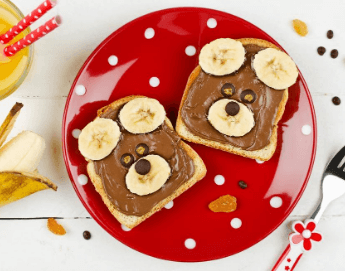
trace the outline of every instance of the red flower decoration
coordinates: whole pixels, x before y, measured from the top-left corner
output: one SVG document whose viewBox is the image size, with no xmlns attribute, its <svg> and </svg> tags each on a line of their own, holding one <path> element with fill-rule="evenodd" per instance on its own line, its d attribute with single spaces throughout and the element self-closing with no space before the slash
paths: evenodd
<svg viewBox="0 0 345 271">
<path fill-rule="evenodd" d="M 316 223 L 312 220 L 306 220 L 304 225 L 301 221 L 297 221 L 293 223 L 292 228 L 293 229 L 295 233 L 292 233 L 289 237 L 291 244 L 296 245 L 303 241 L 303 246 L 304 250 L 308 251 L 312 249 L 312 244 L 311 240 L 316 241 L 314 242 L 319 242 L 323 239 L 321 233 L 315 232 L 314 231 L 316 227 Z"/>
</svg>

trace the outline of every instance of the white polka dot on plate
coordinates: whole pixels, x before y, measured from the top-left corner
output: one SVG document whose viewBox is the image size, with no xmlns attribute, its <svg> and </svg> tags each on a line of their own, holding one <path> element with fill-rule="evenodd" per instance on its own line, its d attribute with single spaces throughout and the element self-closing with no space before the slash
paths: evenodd
<svg viewBox="0 0 345 271">
<path fill-rule="evenodd" d="M 75 91 L 77 95 L 81 96 L 85 94 L 86 93 L 86 89 L 85 86 L 81 85 L 77 85 L 75 88 Z"/>
<path fill-rule="evenodd" d="M 209 20 L 208 18 L 207 25 L 209 28 L 215 28 L 217 26 L 217 22 L 214 18 L 210 18 Z"/>
<path fill-rule="evenodd" d="M 282 197 L 276 196 L 275 196 L 271 198 L 270 203 L 271 207 L 276 208 L 280 208 L 282 206 L 283 202 L 281 198 Z"/>
<path fill-rule="evenodd" d="M 77 139 L 78 139 L 81 132 L 82 131 L 78 129 L 74 129 L 72 132 L 72 136 Z"/>
<path fill-rule="evenodd" d="M 189 238 L 185 240 L 185 244 L 184 242 L 186 248 L 189 249 L 194 249 L 196 247 L 196 243 L 194 239 Z"/>
<path fill-rule="evenodd" d="M 160 83 L 160 82 L 159 78 L 155 77 L 151 77 L 149 81 L 150 86 L 155 87 L 157 87 Z"/>
<path fill-rule="evenodd" d="M 194 46 L 190 45 L 191 46 L 187 46 L 185 50 L 185 52 L 188 56 L 192 56 L 195 55 L 196 51 L 196 48 Z"/>
<path fill-rule="evenodd" d="M 121 224 L 121 227 L 123 231 L 127 231 L 125 232 L 132 230 L 126 226 Z"/>
<path fill-rule="evenodd" d="M 261 164 L 265 162 L 266 161 L 263 161 L 256 159 L 256 162 L 259 164 Z"/>
<path fill-rule="evenodd" d="M 302 132 L 304 135 L 308 135 L 311 134 L 312 130 L 311 126 L 309 125 L 304 125 L 302 128 Z"/>
<path fill-rule="evenodd" d="M 230 223 L 230 224 L 232 228 L 237 229 L 241 227 L 242 225 L 242 221 L 238 218 L 233 218 Z"/>
<path fill-rule="evenodd" d="M 155 30 L 152 28 L 147 28 L 145 31 L 144 35 L 146 39 L 151 39 L 153 38 L 155 34 Z"/>
<path fill-rule="evenodd" d="M 78 176 L 78 183 L 82 185 L 86 185 L 88 182 L 88 177 L 86 175 L 82 174 Z"/>
<path fill-rule="evenodd" d="M 214 182 L 218 185 L 223 185 L 225 181 L 225 180 L 224 176 L 220 175 L 216 175 L 214 179 Z"/>
<path fill-rule="evenodd" d="M 117 65 L 118 61 L 118 60 L 117 56 L 113 55 L 111 55 L 108 59 L 108 63 L 112 66 L 113 66 Z"/>
<path fill-rule="evenodd" d="M 166 210 L 167 209 L 171 209 L 172 208 L 174 204 L 173 201 L 171 201 L 165 205 Z"/>
</svg>

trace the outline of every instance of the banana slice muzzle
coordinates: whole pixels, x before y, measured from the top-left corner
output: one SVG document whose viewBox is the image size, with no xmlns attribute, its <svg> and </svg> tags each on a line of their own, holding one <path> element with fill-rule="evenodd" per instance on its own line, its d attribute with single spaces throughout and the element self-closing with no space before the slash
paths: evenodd
<svg viewBox="0 0 345 271">
<path fill-rule="evenodd" d="M 92 160 L 100 160 L 104 158 L 109 155 L 116 146 L 120 138 L 121 134 L 120 129 L 117 123 L 111 119 L 97 118 L 95 120 L 86 125 L 80 134 L 78 141 L 78 146 L 81 153 L 85 158 Z"/>
<path fill-rule="evenodd" d="M 127 188 L 133 193 L 142 196 L 150 194 L 155 192 L 161 188 L 166 182 L 169 178 L 171 174 L 171 169 L 169 163 L 165 159 L 158 155 L 147 155 L 134 163 L 129 169 L 127 174 L 125 178 Z"/>
<path fill-rule="evenodd" d="M 205 45 L 201 50 L 199 57 L 199 64 L 203 70 L 207 73 L 218 76 L 221 76 L 233 73 L 241 67 L 244 62 L 245 58 L 245 50 L 241 42 L 228 38 L 222 38 L 213 41 Z"/>
<path fill-rule="evenodd" d="M 232 99 L 221 99 L 214 103 L 209 109 L 208 115 L 208 119 L 212 126 L 218 131 L 228 136 L 238 137 L 243 136 L 251 131 L 255 124 L 254 114 L 247 106 Z"/>
<path fill-rule="evenodd" d="M 258 78 L 265 84 L 270 87 L 274 89 L 281 90 L 288 88 L 296 82 L 298 75 L 298 70 L 293 60 L 285 53 L 279 50 L 272 48 L 267 48 L 257 53 L 252 61 L 252 66 Z"/>
<path fill-rule="evenodd" d="M 119 117 L 121 123 L 126 130 L 134 134 L 148 133 L 151 132 L 157 128 L 164 122 L 166 114 L 164 108 L 157 100 L 149 98 L 137 98 L 132 100 L 125 104 L 120 112 Z"/>
</svg>

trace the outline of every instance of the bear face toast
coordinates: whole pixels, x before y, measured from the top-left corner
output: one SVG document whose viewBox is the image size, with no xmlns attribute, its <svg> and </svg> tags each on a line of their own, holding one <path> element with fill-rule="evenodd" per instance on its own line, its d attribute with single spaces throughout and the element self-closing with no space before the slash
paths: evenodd
<svg viewBox="0 0 345 271">
<path fill-rule="evenodd" d="M 176 131 L 180 136 L 188 141 L 201 144 L 246 157 L 265 161 L 269 160 L 275 152 L 277 141 L 277 125 L 283 114 L 288 97 L 288 87 L 295 83 L 298 75 L 298 69 L 290 57 L 275 46 L 267 41 L 255 39 L 242 39 L 238 40 L 226 39 L 218 39 L 203 47 L 199 56 L 199 62 L 200 66 L 196 67 L 190 76 L 182 99 L 177 120 Z"/>
<path fill-rule="evenodd" d="M 129 96 L 116 101 L 98 111 L 98 117 L 83 129 L 78 139 L 79 149 L 88 162 L 87 170 L 92 182 L 108 208 L 119 222 L 129 228 L 133 228 L 162 208 L 168 203 L 204 177 L 206 170 L 204 163 L 194 150 L 182 141 L 173 128 L 170 122 L 166 117 L 164 108 L 157 100 L 139 96 Z"/>
</svg>

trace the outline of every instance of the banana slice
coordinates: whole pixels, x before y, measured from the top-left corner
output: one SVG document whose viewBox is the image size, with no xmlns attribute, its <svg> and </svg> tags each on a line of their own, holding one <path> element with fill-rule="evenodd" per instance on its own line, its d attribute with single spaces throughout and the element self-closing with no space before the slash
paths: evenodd
<svg viewBox="0 0 345 271">
<path fill-rule="evenodd" d="M 149 155 L 140 159 L 134 164 L 130 167 L 125 179 L 127 187 L 132 193 L 136 194 L 141 196 L 150 194 L 155 192 L 161 188 L 169 178 L 171 173 L 171 169 L 168 163 L 165 159 L 158 155 Z"/>
<path fill-rule="evenodd" d="M 213 41 L 202 48 L 199 57 L 199 63 L 202 69 L 207 73 L 218 76 L 221 76 L 233 73 L 241 67 L 244 62 L 245 58 L 245 50 L 241 42 L 228 38 L 222 38 Z"/>
<path fill-rule="evenodd" d="M 210 108 L 208 114 L 208 119 L 212 126 L 218 131 L 226 135 L 231 136 L 238 137 L 243 136 L 252 130 L 255 124 L 254 115 L 252 111 L 248 107 L 243 104 L 231 99 L 221 99 L 213 104 Z"/>
<path fill-rule="evenodd" d="M 110 119 L 98 118 L 88 124 L 84 128 L 81 132 L 78 141 L 78 146 L 81 153 L 84 157 L 93 160 L 99 160 L 104 158 L 109 155 L 116 146 L 119 140 L 121 134 L 120 129 L 117 123 Z"/>
<path fill-rule="evenodd" d="M 297 79 L 298 75 L 298 70 L 295 64 L 291 58 L 285 53 L 279 50 L 271 48 L 269 48 L 261 51 L 256 54 L 252 63 L 252 66 L 255 71 L 258 78 L 269 87 L 279 90 L 285 89 L 289 87 L 295 83 Z"/>
<path fill-rule="evenodd" d="M 159 127 L 163 123 L 165 119 L 166 113 L 163 106 L 155 99 L 147 98 L 137 98 L 132 100 L 125 104 L 121 111 L 120 110 L 119 118 L 122 124 L 126 130 L 134 134 L 147 133 L 152 131 Z"/>
</svg>

